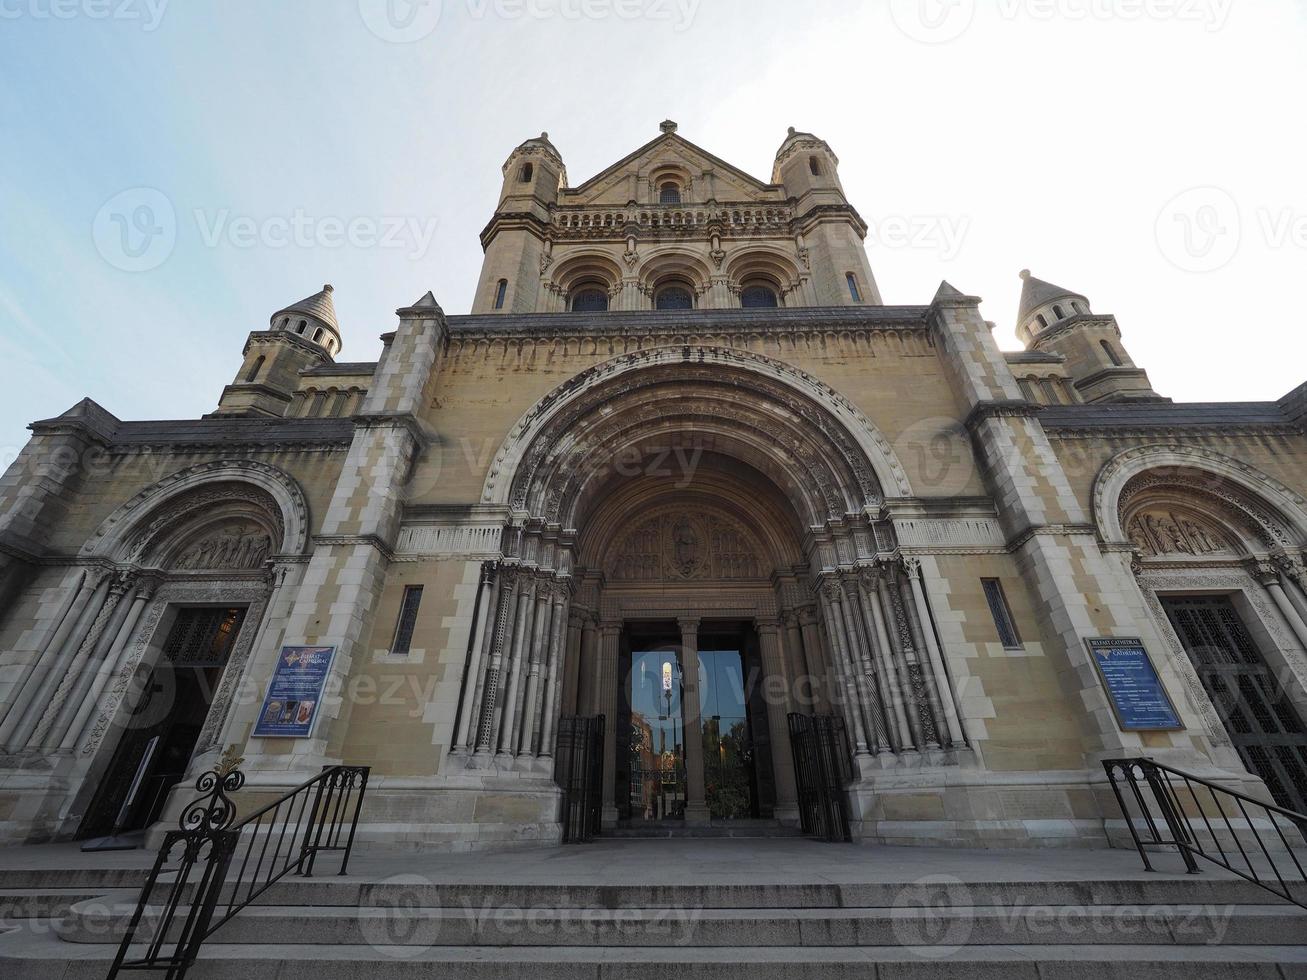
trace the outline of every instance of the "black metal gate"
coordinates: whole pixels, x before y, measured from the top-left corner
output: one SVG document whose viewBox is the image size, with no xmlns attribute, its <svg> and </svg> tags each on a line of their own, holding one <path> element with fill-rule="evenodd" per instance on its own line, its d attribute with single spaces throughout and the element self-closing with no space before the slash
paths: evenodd
<svg viewBox="0 0 1307 980">
<path fill-rule="evenodd" d="M 564 843 L 587 843 L 600 833 L 602 813 L 603 749 L 605 730 L 605 717 L 567 717 L 560 720 L 555 759 L 555 779 L 563 791 L 563 809 L 562 818 Z"/>
<path fill-rule="evenodd" d="M 1228 597 L 1178 597 L 1162 599 L 1163 605 L 1245 765 L 1265 782 L 1279 806 L 1301 813 L 1307 812 L 1307 730 L 1280 682 L 1262 656 Z"/>
<path fill-rule="evenodd" d="M 847 842 L 852 840 L 845 788 L 853 774 L 843 719 L 833 716 L 790 714 L 788 718 L 791 745 L 793 751 L 801 825 L 805 834 L 830 842 Z"/>
</svg>

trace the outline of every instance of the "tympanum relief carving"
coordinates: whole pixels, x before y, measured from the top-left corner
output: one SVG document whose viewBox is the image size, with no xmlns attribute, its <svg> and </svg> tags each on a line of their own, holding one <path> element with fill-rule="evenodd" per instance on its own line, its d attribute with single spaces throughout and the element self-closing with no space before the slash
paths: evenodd
<svg viewBox="0 0 1307 980">
<path fill-rule="evenodd" d="M 671 511 L 647 520 L 622 539 L 608 570 L 610 580 L 618 582 L 737 580 L 755 579 L 765 574 L 764 566 L 752 541 L 740 526 L 723 517 L 682 511 Z"/>
<path fill-rule="evenodd" d="M 1150 510 L 1136 515 L 1128 526 L 1129 537 L 1136 548 L 1144 557 L 1207 556 L 1231 555 L 1236 552 L 1221 532 L 1181 513 L 1159 510 Z"/>
<path fill-rule="evenodd" d="M 254 526 L 229 526 L 206 536 L 186 548 L 173 564 L 174 569 L 195 571 L 224 569 L 241 570 L 257 569 L 265 563 L 271 551 L 271 540 L 268 534 Z"/>
</svg>

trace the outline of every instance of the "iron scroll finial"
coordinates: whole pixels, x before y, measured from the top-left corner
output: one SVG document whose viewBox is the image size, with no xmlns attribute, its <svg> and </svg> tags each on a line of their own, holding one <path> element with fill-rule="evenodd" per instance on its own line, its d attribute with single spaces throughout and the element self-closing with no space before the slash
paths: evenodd
<svg viewBox="0 0 1307 980">
<path fill-rule="evenodd" d="M 244 761 L 236 745 L 232 745 L 225 752 L 215 768 L 202 774 L 196 781 L 196 789 L 203 795 L 184 808 L 179 821 L 181 831 L 218 831 L 228 829 L 236 818 L 237 806 L 227 795 L 239 791 L 245 783 L 246 777 L 238 768 Z"/>
</svg>

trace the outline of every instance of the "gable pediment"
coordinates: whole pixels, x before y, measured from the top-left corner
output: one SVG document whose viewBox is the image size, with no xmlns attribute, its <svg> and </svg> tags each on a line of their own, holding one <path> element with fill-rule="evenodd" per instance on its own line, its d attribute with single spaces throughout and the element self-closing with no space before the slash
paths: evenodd
<svg viewBox="0 0 1307 980">
<path fill-rule="evenodd" d="M 781 200 L 781 190 L 775 186 L 767 184 L 673 133 L 661 136 L 575 188 L 564 190 L 560 203 L 571 206 L 623 206 L 634 200 L 645 203 L 641 196 L 647 194 L 648 182 L 662 173 L 676 173 L 687 179 L 690 199 L 700 202 L 711 198 L 720 201 L 772 202 Z"/>
</svg>

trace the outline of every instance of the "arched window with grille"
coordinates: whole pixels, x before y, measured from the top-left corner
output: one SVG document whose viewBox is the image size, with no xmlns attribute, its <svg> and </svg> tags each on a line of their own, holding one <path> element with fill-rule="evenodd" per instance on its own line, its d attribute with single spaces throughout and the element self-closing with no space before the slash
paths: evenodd
<svg viewBox="0 0 1307 980">
<path fill-rule="evenodd" d="M 686 286 L 679 284 L 672 284 L 660 288 L 655 295 L 655 309 L 660 311 L 689 310 L 694 309 L 694 297 L 692 291 Z"/>
<path fill-rule="evenodd" d="M 494 310 L 500 310 L 504 308 L 508 286 L 508 280 L 502 279 L 498 281 L 494 305 Z"/>
<path fill-rule="evenodd" d="M 606 291 L 597 287 L 590 286 L 579 289 L 572 297 L 570 309 L 574 312 L 603 312 L 609 310 L 609 297 Z"/>
<path fill-rule="evenodd" d="M 764 283 L 754 283 L 745 285 L 741 292 L 741 306 L 746 309 L 775 308 L 779 307 L 779 300 L 776 290 Z"/>
<path fill-rule="evenodd" d="M 669 181 L 662 184 L 660 188 L 660 203 L 664 205 L 680 205 L 682 201 L 681 191 L 679 185 L 674 182 Z"/>
</svg>

